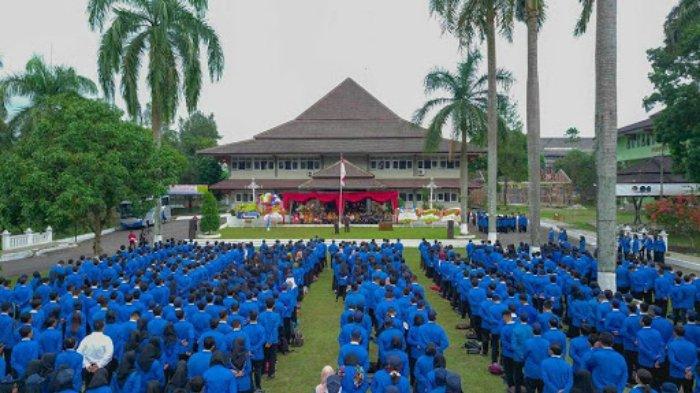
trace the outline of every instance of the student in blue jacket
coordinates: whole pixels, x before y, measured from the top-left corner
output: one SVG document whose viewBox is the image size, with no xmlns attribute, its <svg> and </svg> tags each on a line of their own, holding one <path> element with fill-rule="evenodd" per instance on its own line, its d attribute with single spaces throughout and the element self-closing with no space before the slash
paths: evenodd
<svg viewBox="0 0 700 393">
<path fill-rule="evenodd" d="M 636 371 L 635 377 L 636 385 L 632 387 L 629 393 L 655 393 L 658 392 L 651 387 L 654 385 L 654 379 L 652 375 L 648 370 L 644 369 L 640 369 Z"/>
<path fill-rule="evenodd" d="M 549 342 L 541 336 L 541 327 L 538 322 L 533 327 L 533 337 L 529 338 L 525 343 L 524 364 L 524 369 L 525 385 L 528 393 L 537 391 L 541 392 L 543 388 L 543 383 L 542 379 L 541 366 L 542 361 L 549 357 Z"/>
<path fill-rule="evenodd" d="M 243 329 L 249 339 L 254 387 L 256 389 L 262 389 L 261 384 L 261 378 L 263 370 L 264 356 L 264 348 L 266 337 L 265 329 L 258 323 L 258 312 L 252 311 L 249 315 L 249 322 Z"/>
<path fill-rule="evenodd" d="M 109 383 L 108 376 L 108 371 L 104 368 L 99 368 L 93 375 L 86 387 L 85 393 L 113 393 Z"/>
<path fill-rule="evenodd" d="M 23 378 L 27 367 L 30 361 L 38 359 L 40 352 L 39 344 L 33 340 L 33 331 L 30 325 L 24 325 L 19 329 L 20 337 L 20 342 L 15 345 L 12 349 L 11 364 L 12 368 L 19 378 Z"/>
<path fill-rule="evenodd" d="M 369 356 L 367 350 L 361 341 L 363 340 L 359 330 L 354 330 L 351 334 L 351 338 L 350 343 L 344 345 L 340 348 L 338 358 L 338 365 L 343 366 L 345 358 L 350 355 L 354 356 L 358 365 L 362 366 L 365 370 L 369 368 Z M 399 345 L 400 347 L 400 340 Z"/>
<path fill-rule="evenodd" d="M 656 382 L 661 383 L 663 376 L 663 370 L 665 359 L 665 343 L 660 333 L 651 327 L 652 319 L 649 315 L 644 315 L 641 319 L 641 324 L 642 328 L 637 332 L 637 345 L 639 350 L 638 363 L 638 367 L 647 369 L 651 372 Z"/>
<path fill-rule="evenodd" d="M 82 385 L 82 380 L 83 356 L 76 351 L 76 342 L 74 338 L 70 337 L 63 340 L 63 351 L 57 353 L 54 363 L 54 367 L 57 371 L 62 368 L 67 368 L 73 370 L 73 388 L 79 392 Z"/>
<path fill-rule="evenodd" d="M 568 393 L 571 389 L 573 385 L 573 372 L 571 367 L 562 357 L 562 348 L 557 344 L 552 344 L 549 349 L 550 357 L 542 361 L 541 368 L 542 377 L 544 388 L 544 393 Z"/>
<path fill-rule="evenodd" d="M 266 310 L 259 315 L 258 320 L 265 331 L 264 359 L 269 378 L 273 378 L 275 374 L 275 370 L 277 353 L 277 349 L 279 341 L 279 330 L 282 325 L 282 320 L 280 315 L 274 311 L 275 299 L 270 298 L 266 300 Z"/>
<path fill-rule="evenodd" d="M 685 328 L 679 325 L 674 328 L 674 336 L 667 346 L 669 365 L 669 376 L 671 381 L 680 389 L 682 388 L 684 392 L 691 392 L 693 387 L 695 369 L 698 363 L 697 356 L 697 347 L 692 343 L 685 339 Z"/>
<path fill-rule="evenodd" d="M 204 340 L 203 345 L 199 352 L 192 355 L 188 360 L 187 366 L 188 378 L 191 379 L 198 376 L 201 377 L 209 366 L 215 345 L 215 340 L 211 337 L 209 337 Z"/>
<path fill-rule="evenodd" d="M 226 361 L 225 356 L 222 352 L 218 351 L 212 356 L 211 365 L 207 371 L 203 375 L 205 386 L 207 392 L 222 393 L 238 393 L 236 378 L 229 368 L 225 367 Z"/>
<path fill-rule="evenodd" d="M 610 333 L 604 332 L 599 335 L 598 340 L 595 344 L 595 350 L 592 350 L 586 360 L 586 369 L 591 372 L 594 386 L 598 392 L 609 386 L 614 386 L 618 393 L 623 393 L 627 382 L 627 366 L 624 358 L 612 348 L 613 342 L 613 338 Z"/>
</svg>

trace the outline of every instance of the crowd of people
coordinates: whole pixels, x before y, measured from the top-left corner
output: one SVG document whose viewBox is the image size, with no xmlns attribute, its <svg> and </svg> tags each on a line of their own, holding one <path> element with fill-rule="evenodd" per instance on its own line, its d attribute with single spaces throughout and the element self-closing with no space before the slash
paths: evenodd
<svg viewBox="0 0 700 393">
<path fill-rule="evenodd" d="M 326 265 L 326 245 L 320 240 L 268 244 L 263 241 L 262 245 L 222 243 L 201 244 L 171 240 L 155 244 L 140 243 L 122 247 L 115 255 L 59 261 L 45 277 L 36 272 L 32 277 L 20 276 L 13 288 L 3 279 L 0 286 L 0 391 L 77 393 L 212 392 L 222 393 L 251 392 L 264 388 L 263 375 L 274 379 L 278 352 L 286 352 L 294 334 L 298 306 L 306 288 Z"/>
<path fill-rule="evenodd" d="M 333 270 L 333 289 L 337 300 L 344 302 L 344 310 L 340 317 L 339 346 L 336 372 L 330 365 L 323 369 L 321 382 L 316 389 L 316 393 L 362 393 L 370 391 L 374 393 L 408 393 L 412 392 L 449 393 L 462 392 L 459 375 L 446 369 L 446 362 L 443 353 L 450 344 L 446 332 L 437 322 L 437 314 L 425 297 L 425 289 L 417 282 L 417 278 L 405 262 L 403 255 L 403 244 L 399 241 L 393 243 L 385 240 L 379 244 L 373 241 L 366 243 L 333 243 L 329 247 Z M 377 359 L 370 359 L 370 346 L 376 346 Z"/>
<path fill-rule="evenodd" d="M 476 245 L 470 241 L 463 255 L 453 247 L 424 241 L 419 247 L 423 266 L 442 294 L 464 318 L 468 317 L 471 331 L 466 347 L 491 358 L 490 372 L 501 375 L 511 392 L 623 392 L 628 387 L 633 392 L 699 392 L 697 350 L 700 346 L 700 323 L 697 312 L 700 307 L 700 279 L 693 274 L 685 274 L 664 263 L 665 248 L 649 238 L 627 247 L 627 235 L 620 235 L 620 249 L 616 275 L 617 291 L 600 288 L 597 283 L 598 263 L 586 248 L 585 239 L 581 237 L 578 248 L 571 245 L 565 230 L 552 231 L 540 251 L 532 253 L 526 244 L 504 247 L 499 242 Z"/>
<path fill-rule="evenodd" d="M 527 232 L 528 220 L 525 214 L 514 214 L 498 215 L 496 219 L 496 226 L 497 232 L 503 233 L 514 232 Z M 488 228 L 489 218 L 488 213 L 481 211 L 473 211 L 470 215 L 471 224 L 477 227 L 478 231 L 484 233 L 488 233 Z"/>
</svg>

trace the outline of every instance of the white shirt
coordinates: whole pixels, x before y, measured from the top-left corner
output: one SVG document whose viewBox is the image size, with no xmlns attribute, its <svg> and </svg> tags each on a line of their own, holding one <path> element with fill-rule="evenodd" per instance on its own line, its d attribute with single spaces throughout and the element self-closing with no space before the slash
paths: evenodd
<svg viewBox="0 0 700 393">
<path fill-rule="evenodd" d="M 83 367 L 86 368 L 93 363 L 102 368 L 106 366 L 112 359 L 114 349 L 112 339 L 101 332 L 93 332 L 81 341 L 78 347 L 77 352 L 83 355 Z"/>
</svg>

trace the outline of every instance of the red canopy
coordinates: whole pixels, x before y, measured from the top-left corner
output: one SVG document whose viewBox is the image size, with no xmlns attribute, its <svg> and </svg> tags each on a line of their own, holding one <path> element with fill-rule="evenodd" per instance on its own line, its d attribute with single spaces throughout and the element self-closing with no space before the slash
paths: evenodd
<svg viewBox="0 0 700 393">
<path fill-rule="evenodd" d="M 344 191 L 342 195 L 343 201 L 358 202 L 367 199 L 380 203 L 390 202 L 392 206 L 392 211 L 398 207 L 398 191 L 361 191 L 357 192 L 353 191 Z M 334 202 L 339 206 L 340 204 L 340 192 L 284 192 L 282 198 L 285 209 L 289 209 L 291 202 L 306 202 L 310 200 L 315 199 L 325 203 Z"/>
</svg>

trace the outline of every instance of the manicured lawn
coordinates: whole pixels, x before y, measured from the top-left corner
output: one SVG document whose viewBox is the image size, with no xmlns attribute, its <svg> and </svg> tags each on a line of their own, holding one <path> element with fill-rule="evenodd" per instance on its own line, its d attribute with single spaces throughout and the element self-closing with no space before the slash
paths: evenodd
<svg viewBox="0 0 700 393">
<path fill-rule="evenodd" d="M 264 380 L 263 387 L 267 392 L 275 393 L 290 392 L 311 392 L 318 382 L 321 368 L 327 364 L 336 368 L 338 347 L 337 338 L 339 331 L 339 318 L 342 308 L 341 303 L 335 303 L 333 294 L 330 290 L 331 280 L 330 269 L 326 269 L 312 286 L 310 292 L 304 300 L 300 316 L 301 327 L 305 338 L 305 345 L 291 354 L 279 359 L 277 377 L 271 381 Z M 502 379 L 490 375 L 486 370 L 489 358 L 476 355 L 467 355 L 461 347 L 464 342 L 464 333 L 455 329 L 456 324 L 463 322 L 451 308 L 448 302 L 442 299 L 429 289 L 431 283 L 419 268 L 419 256 L 416 248 L 406 248 L 405 255 L 407 262 L 413 271 L 418 275 L 420 283 L 425 287 L 428 300 L 438 313 L 438 321 L 446 330 L 450 339 L 450 347 L 445 351 L 448 367 L 461 375 L 463 390 L 470 392 L 494 392 L 503 390 Z M 376 359 L 375 345 L 371 344 L 372 359 Z"/>
<path fill-rule="evenodd" d="M 351 227 L 348 234 L 341 228 L 340 234 L 336 235 L 333 227 L 299 227 L 279 226 L 267 231 L 263 228 L 226 228 L 221 230 L 222 238 L 233 239 L 257 239 L 261 238 L 270 239 L 307 239 L 316 236 L 328 239 L 380 239 L 387 238 L 394 239 L 398 238 L 405 239 L 444 239 L 447 235 L 446 227 L 417 227 L 415 228 L 394 226 L 393 231 L 379 231 L 377 226 L 369 227 Z"/>
</svg>

